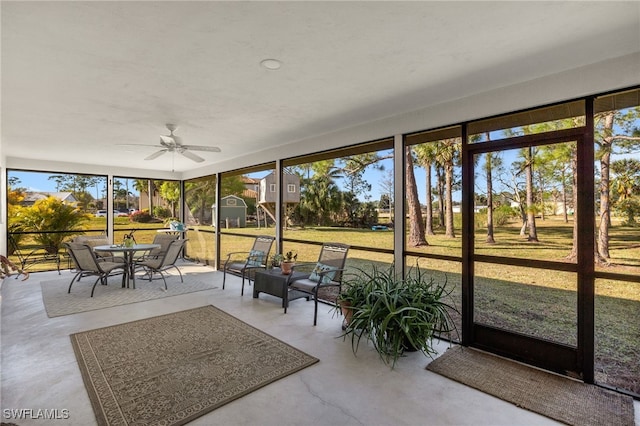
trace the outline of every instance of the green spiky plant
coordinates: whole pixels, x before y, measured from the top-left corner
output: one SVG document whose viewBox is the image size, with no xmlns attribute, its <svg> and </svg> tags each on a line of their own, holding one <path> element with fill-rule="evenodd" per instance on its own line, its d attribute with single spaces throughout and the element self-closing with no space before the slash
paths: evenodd
<svg viewBox="0 0 640 426">
<path fill-rule="evenodd" d="M 384 270 L 374 265 L 371 271 L 360 270 L 355 274 L 346 278 L 343 284 L 346 290 L 339 296 L 339 300 L 351 300 L 353 315 L 342 336 L 350 336 L 354 354 L 356 354 L 362 338 L 371 342 L 385 364 L 390 364 L 392 368 L 405 351 L 418 350 L 430 357 L 437 352 L 433 349 L 433 338 L 437 335 L 449 334 L 457 330 L 450 314 L 457 310 L 445 301 L 451 292 L 447 288 L 447 282 L 439 283 L 429 277 L 419 268 L 412 268 L 404 278 L 397 275 L 394 266 Z"/>
</svg>

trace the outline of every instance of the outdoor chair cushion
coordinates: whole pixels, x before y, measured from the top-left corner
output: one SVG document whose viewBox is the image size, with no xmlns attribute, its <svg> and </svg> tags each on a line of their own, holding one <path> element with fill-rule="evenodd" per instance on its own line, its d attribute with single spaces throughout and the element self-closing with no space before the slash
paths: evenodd
<svg viewBox="0 0 640 426">
<path fill-rule="evenodd" d="M 252 250 L 249 252 L 249 256 L 247 261 L 247 265 L 250 266 L 262 266 L 265 262 L 264 263 L 265 258 L 265 254 L 264 251 L 258 250 Z"/>
<path fill-rule="evenodd" d="M 335 267 L 318 262 L 316 266 L 308 279 L 317 283 L 322 279 L 322 284 L 330 283 L 335 277 L 337 269 Z M 326 271 L 330 271 L 323 275 L 319 274 Z"/>
<path fill-rule="evenodd" d="M 315 290 L 319 283 L 308 278 L 303 279 L 296 279 L 289 287 L 293 289 L 297 289 L 309 293 L 314 294 Z M 324 284 L 328 284 L 339 285 L 339 283 L 331 281 L 321 283 Z"/>
</svg>

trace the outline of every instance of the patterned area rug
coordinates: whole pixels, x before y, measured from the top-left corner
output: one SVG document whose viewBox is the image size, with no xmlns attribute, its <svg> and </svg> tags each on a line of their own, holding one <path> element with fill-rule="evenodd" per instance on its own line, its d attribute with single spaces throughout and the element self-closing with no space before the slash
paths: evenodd
<svg viewBox="0 0 640 426">
<path fill-rule="evenodd" d="M 184 283 L 181 283 L 178 274 L 167 277 L 168 290 L 165 291 L 162 280 L 146 281 L 136 278 L 136 289 L 121 288 L 121 276 L 116 276 L 109 278 L 109 284 L 105 286 L 98 284 L 95 289 L 94 298 L 90 297 L 92 286 L 95 278 L 89 277 L 73 284 L 71 293 L 67 293 L 68 287 L 73 275 L 65 279 L 41 282 L 43 301 L 47 314 L 50 318 L 144 301 L 217 288 L 213 283 L 212 274 L 194 274 L 190 275 L 184 274 Z"/>
<path fill-rule="evenodd" d="M 94 409 L 99 425 L 117 425 L 147 424 L 182 425 L 246 394 L 318 362 L 318 360 L 212 306 L 194 309 L 99 329 L 74 334 L 70 336 L 83 379 Z"/>
<path fill-rule="evenodd" d="M 615 392 L 550 373 L 499 357 L 472 349 L 455 346 L 429 364 L 427 369 L 531 411 L 571 425 L 603 425 L 634 426 L 634 407 L 632 398 Z"/>
</svg>

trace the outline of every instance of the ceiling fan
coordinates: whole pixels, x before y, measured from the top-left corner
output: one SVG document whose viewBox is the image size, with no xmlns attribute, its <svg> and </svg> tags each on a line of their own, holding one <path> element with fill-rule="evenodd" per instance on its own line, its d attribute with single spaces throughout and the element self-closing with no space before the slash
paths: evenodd
<svg viewBox="0 0 640 426">
<path fill-rule="evenodd" d="M 174 153 L 176 152 L 196 162 L 203 162 L 205 159 L 189 151 L 221 152 L 220 148 L 211 146 L 191 145 L 186 145 L 182 144 L 181 138 L 173 134 L 177 127 L 175 124 L 166 124 L 167 129 L 170 131 L 170 135 L 160 135 L 160 145 L 130 144 L 121 144 L 119 145 L 134 146 L 146 146 L 159 148 L 161 149 L 148 156 L 143 160 L 152 160 L 168 152 Z"/>
</svg>

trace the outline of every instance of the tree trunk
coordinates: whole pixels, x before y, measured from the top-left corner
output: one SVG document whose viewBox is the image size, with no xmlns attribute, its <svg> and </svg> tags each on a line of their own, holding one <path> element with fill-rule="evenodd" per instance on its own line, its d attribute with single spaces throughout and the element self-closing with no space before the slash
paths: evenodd
<svg viewBox="0 0 640 426">
<path fill-rule="evenodd" d="M 610 169 L 611 149 L 613 141 L 612 137 L 614 116 L 612 112 L 605 117 L 604 128 L 604 132 L 605 136 L 602 142 L 602 157 L 600 161 L 601 166 L 600 187 L 600 221 L 597 241 L 598 253 L 602 258 L 607 259 L 610 257 L 609 248 L 609 230 L 611 222 L 610 213 L 610 198 L 609 194 L 610 188 Z"/>
<path fill-rule="evenodd" d="M 577 193 L 577 152 L 574 150 L 571 157 L 572 184 L 573 200 L 574 209 L 573 218 L 573 229 L 572 246 L 571 251 L 567 257 L 568 261 L 569 260 L 575 261 L 577 259 L 578 241 L 578 214 L 580 214 L 577 208 L 578 205 L 577 200 L 578 191 Z M 565 217 L 566 215 L 566 202 L 565 204 Z"/>
<path fill-rule="evenodd" d="M 446 196 L 445 201 L 445 236 L 451 238 L 455 238 L 454 225 L 453 202 L 452 198 L 453 176 L 453 160 L 449 160 L 445 165 L 445 192 Z"/>
<path fill-rule="evenodd" d="M 438 211 L 439 222 L 438 227 L 443 227 L 445 222 L 444 213 L 445 208 L 444 203 L 444 174 L 443 169 L 439 164 L 436 168 L 437 181 L 438 199 L 438 203 L 439 213 Z"/>
<path fill-rule="evenodd" d="M 486 242 L 491 244 L 495 243 L 494 235 L 493 222 L 493 218 L 492 177 L 492 154 L 487 152 L 486 157 L 486 176 L 487 198 L 487 233 Z"/>
<path fill-rule="evenodd" d="M 544 198 L 544 194 L 542 189 L 543 187 L 541 181 L 541 184 L 539 192 L 540 201 L 541 211 L 541 220 L 544 221 L 545 219 L 545 211 Z"/>
<path fill-rule="evenodd" d="M 568 223 L 568 211 L 567 213 L 568 205 L 567 201 L 566 180 L 566 176 L 564 172 L 562 174 L 562 193 L 563 215 L 563 219 L 565 223 Z M 574 209 L 574 214 L 575 212 L 575 207 Z M 575 201 L 574 204 L 575 206 Z"/>
<path fill-rule="evenodd" d="M 149 214 L 152 218 L 153 216 L 153 195 L 155 190 L 154 188 L 154 184 L 152 180 L 148 180 L 148 192 L 149 210 Z"/>
<path fill-rule="evenodd" d="M 605 152 L 602 157 L 601 162 L 600 202 L 600 219 L 598 237 L 597 241 L 599 254 L 604 258 L 610 258 L 609 250 L 608 239 L 610 224 L 610 199 L 609 195 L 610 175 L 609 165 L 610 159 L 610 152 Z"/>
<path fill-rule="evenodd" d="M 535 220 L 534 198 L 533 177 L 533 161 L 532 148 L 528 147 L 528 153 L 527 164 L 525 169 L 526 181 L 526 194 L 527 212 L 528 232 L 528 236 L 527 240 L 531 242 L 538 242 L 537 231 Z"/>
<path fill-rule="evenodd" d="M 426 195 L 426 224 L 425 231 L 426 235 L 435 235 L 433 229 L 433 207 L 432 203 L 431 176 L 431 163 L 427 163 L 425 166 Z"/>
<path fill-rule="evenodd" d="M 420 205 L 418 195 L 417 186 L 415 178 L 411 148 L 406 146 L 405 151 L 405 165 L 407 206 L 409 213 L 409 232 L 408 245 L 415 247 L 424 245 L 428 245 L 426 240 Z"/>
</svg>

